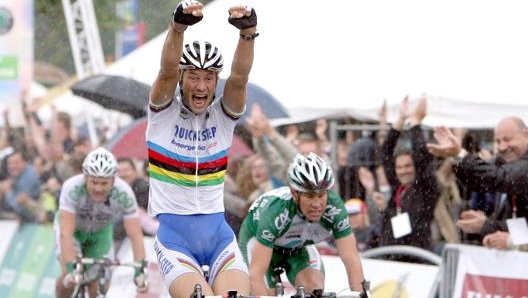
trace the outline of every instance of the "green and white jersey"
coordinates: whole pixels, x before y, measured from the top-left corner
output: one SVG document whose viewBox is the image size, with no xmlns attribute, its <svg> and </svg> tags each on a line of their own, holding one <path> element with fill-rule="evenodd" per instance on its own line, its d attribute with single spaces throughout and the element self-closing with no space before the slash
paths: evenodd
<svg viewBox="0 0 528 298">
<path fill-rule="evenodd" d="M 289 187 L 282 187 L 270 191 L 260 196 L 251 206 L 248 215 L 244 221 L 239 236 L 239 241 L 242 247 L 254 236 L 259 243 L 271 248 L 278 248 L 295 249 L 320 242 L 331 238 L 338 239 L 352 234 L 352 232 L 345 207 L 340 197 L 333 191 L 328 191 L 328 202 L 324 213 L 319 222 L 310 222 L 299 212 L 291 194 Z"/>
<path fill-rule="evenodd" d="M 85 175 L 79 174 L 70 178 L 64 182 L 59 201 L 59 209 L 68 211 L 75 214 L 76 222 L 76 231 L 88 233 L 93 233 L 99 231 L 112 224 L 118 218 L 123 215 L 124 219 L 138 217 L 138 208 L 136 198 L 130 186 L 123 180 L 116 176 L 113 188 L 111 190 L 107 201 L 103 202 L 95 202 L 89 198 L 87 193 Z"/>
</svg>

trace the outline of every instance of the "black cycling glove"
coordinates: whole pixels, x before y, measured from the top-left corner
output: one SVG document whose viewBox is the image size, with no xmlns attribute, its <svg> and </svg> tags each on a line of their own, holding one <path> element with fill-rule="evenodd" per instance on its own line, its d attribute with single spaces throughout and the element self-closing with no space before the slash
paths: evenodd
<svg viewBox="0 0 528 298">
<path fill-rule="evenodd" d="M 198 22 L 203 19 L 203 15 L 201 16 L 195 16 L 192 14 L 187 14 L 183 13 L 183 10 L 192 4 L 198 3 L 197 1 L 193 0 L 185 0 L 181 2 L 180 2 L 173 12 L 173 22 L 188 26 L 196 24 Z"/>
<path fill-rule="evenodd" d="M 254 9 L 250 7 L 247 7 L 248 10 L 251 9 L 251 15 L 249 16 L 244 16 L 240 18 L 233 18 L 229 17 L 228 20 L 230 24 L 231 24 L 240 30 L 249 28 L 254 27 L 257 25 L 257 17 L 256 13 Z"/>
</svg>

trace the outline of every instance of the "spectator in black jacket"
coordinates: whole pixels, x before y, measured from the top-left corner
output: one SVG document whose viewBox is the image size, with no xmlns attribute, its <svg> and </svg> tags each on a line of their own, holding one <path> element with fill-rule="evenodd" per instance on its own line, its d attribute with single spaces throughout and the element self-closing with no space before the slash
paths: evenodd
<svg viewBox="0 0 528 298">
<path fill-rule="evenodd" d="M 433 212 L 439 196 L 439 192 L 432 163 L 433 157 L 427 150 L 424 135 L 420 125 L 422 120 L 426 115 L 426 100 L 422 98 L 412 113 L 408 113 L 408 96 L 401 103 L 399 118 L 391 127 L 381 149 L 383 167 L 392 190 L 392 195 L 385 208 L 380 215 L 381 227 L 379 246 L 396 245 L 407 245 L 419 247 L 425 249 L 430 249 L 431 243 L 431 223 L 433 219 Z M 411 150 L 395 150 L 405 121 L 411 125 L 408 132 L 411 146 Z M 416 261 L 415 259 L 395 256 L 390 259 L 406 261 Z M 381 210 L 384 206 L 379 206 Z"/>
<path fill-rule="evenodd" d="M 435 128 L 434 136 L 437 142 L 436 144 L 428 144 L 429 151 L 436 156 L 451 157 L 454 165 L 455 174 L 462 183 L 475 190 L 485 192 L 499 192 L 507 195 L 498 197 L 493 216 L 489 219 L 482 211 L 472 210 L 464 211 L 456 225 L 467 233 L 480 233 L 483 238 L 483 245 L 499 249 L 509 249 L 513 248 L 512 240 L 508 232 L 506 220 L 514 217 L 528 219 L 528 205 L 526 201 L 528 197 L 528 129 L 523 121 L 517 117 L 506 117 L 501 120 L 494 129 L 494 143 L 496 158 L 495 162 L 488 162 L 476 154 L 468 154 L 466 150 L 462 149 L 460 143 L 452 131 L 443 126 Z"/>
</svg>

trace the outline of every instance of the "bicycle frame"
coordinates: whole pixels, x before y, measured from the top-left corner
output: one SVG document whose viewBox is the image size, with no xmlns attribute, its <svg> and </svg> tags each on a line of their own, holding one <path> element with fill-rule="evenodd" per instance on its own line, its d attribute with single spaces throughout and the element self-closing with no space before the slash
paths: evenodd
<svg viewBox="0 0 528 298">
<path fill-rule="evenodd" d="M 112 260 L 108 258 L 89 258 L 79 257 L 76 261 L 74 272 L 76 277 L 77 285 L 71 297 L 74 298 L 89 298 L 89 286 L 95 281 L 97 281 L 97 289 L 95 298 L 106 298 L 107 269 L 118 266 L 126 266 L 139 269 L 141 265 L 134 262 L 121 262 L 116 260 Z M 87 276 L 88 272 L 84 269 L 86 265 L 100 265 L 95 276 Z"/>
</svg>

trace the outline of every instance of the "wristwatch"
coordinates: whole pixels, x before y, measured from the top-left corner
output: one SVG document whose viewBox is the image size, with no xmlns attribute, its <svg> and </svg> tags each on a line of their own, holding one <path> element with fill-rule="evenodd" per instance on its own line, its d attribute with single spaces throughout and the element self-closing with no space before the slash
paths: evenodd
<svg viewBox="0 0 528 298">
<path fill-rule="evenodd" d="M 450 157 L 449 160 L 453 165 L 455 165 L 459 163 L 468 155 L 468 151 L 466 149 L 462 148 L 457 155 L 458 156 L 452 157 Z"/>
<path fill-rule="evenodd" d="M 240 34 L 240 38 L 244 40 L 249 41 L 253 40 L 260 35 L 258 34 L 260 33 L 255 33 L 250 35 Z"/>
</svg>

